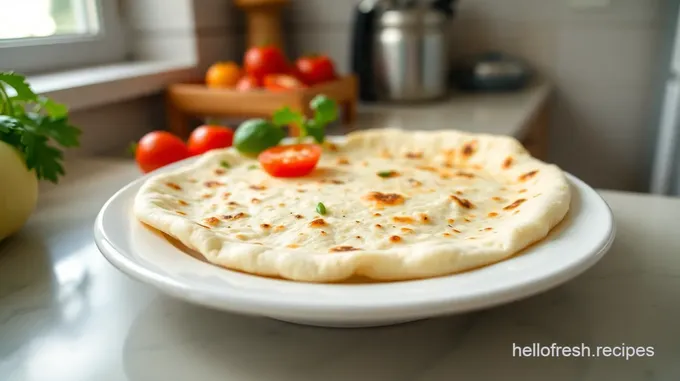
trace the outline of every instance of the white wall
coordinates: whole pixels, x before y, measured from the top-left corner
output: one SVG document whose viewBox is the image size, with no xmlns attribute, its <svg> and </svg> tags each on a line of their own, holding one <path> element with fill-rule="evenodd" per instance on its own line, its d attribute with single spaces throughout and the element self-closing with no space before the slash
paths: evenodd
<svg viewBox="0 0 680 381">
<path fill-rule="evenodd" d="M 122 0 L 123 12 L 128 24 L 130 49 L 134 58 L 145 60 L 175 59 L 184 55 L 196 55 L 198 59 L 197 73 L 203 73 L 207 66 L 218 60 L 235 59 L 243 49 L 244 42 L 239 12 L 233 8 L 232 2 L 224 0 Z M 71 116 L 73 122 L 84 130 L 81 148 L 70 152 L 69 155 L 117 155 L 124 154 L 130 143 L 136 140 L 148 131 L 165 128 L 164 107 L 162 93 L 154 96 L 146 97 L 75 112 Z"/>
<path fill-rule="evenodd" d="M 647 134 L 651 129 L 650 109 L 652 104 L 654 75 L 661 67 L 658 61 L 662 27 L 666 10 L 664 0 L 610 0 L 610 7 L 580 12 L 570 7 L 571 0 L 461 0 L 459 13 L 453 23 L 451 34 L 452 58 L 492 49 L 499 49 L 524 57 L 557 86 L 551 130 L 551 160 L 596 186 L 623 189 L 643 189 L 648 177 L 646 164 Z M 346 70 L 349 59 L 350 23 L 354 1 L 320 0 L 299 0 L 293 2 L 288 14 L 293 32 L 291 40 L 297 52 L 326 51 Z"/>
</svg>

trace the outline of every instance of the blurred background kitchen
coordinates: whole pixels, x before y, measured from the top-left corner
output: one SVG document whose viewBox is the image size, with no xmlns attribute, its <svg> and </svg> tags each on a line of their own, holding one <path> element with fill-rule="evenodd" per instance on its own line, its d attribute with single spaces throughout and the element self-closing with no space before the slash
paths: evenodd
<svg viewBox="0 0 680 381">
<path fill-rule="evenodd" d="M 77 154 L 119 154 L 128 143 L 148 131 L 167 127 L 164 91 L 173 83 L 201 78 L 209 66 L 222 59 L 240 62 L 246 48 L 259 33 L 281 44 L 290 57 L 312 52 L 330 55 L 340 74 L 358 73 L 362 100 L 356 123 L 362 127 L 450 128 L 515 135 L 547 161 L 553 162 L 596 187 L 679 195 L 680 186 L 677 121 L 680 93 L 672 77 L 679 2 L 668 0 L 496 0 L 420 1 L 284 0 L 0 0 L 0 68 L 29 73 L 35 89 L 71 106 L 73 122 L 84 129 L 83 144 Z M 442 15 L 407 14 L 406 10 L 423 6 Z M 385 46 L 413 37 L 410 47 L 397 47 L 390 53 Z M 371 88 L 383 93 L 379 102 L 371 102 Z M 504 87 L 504 91 L 489 91 L 489 87 Z M 444 97 L 436 85 L 444 85 Z"/>
</svg>

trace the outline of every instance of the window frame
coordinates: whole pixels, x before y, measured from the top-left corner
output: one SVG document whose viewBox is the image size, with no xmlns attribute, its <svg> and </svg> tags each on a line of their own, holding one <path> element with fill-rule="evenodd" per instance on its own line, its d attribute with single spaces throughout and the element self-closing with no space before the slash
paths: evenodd
<svg viewBox="0 0 680 381">
<path fill-rule="evenodd" d="M 100 10 L 97 15 L 98 19 L 99 31 L 94 35 L 67 35 L 16 39 L 0 41 L 0 70 L 11 70 L 27 74 L 42 73 L 87 66 L 91 66 L 124 61 L 127 57 L 127 53 L 123 23 L 120 16 L 119 1 L 115 0 L 84 0 L 91 3 L 92 9 Z"/>
</svg>

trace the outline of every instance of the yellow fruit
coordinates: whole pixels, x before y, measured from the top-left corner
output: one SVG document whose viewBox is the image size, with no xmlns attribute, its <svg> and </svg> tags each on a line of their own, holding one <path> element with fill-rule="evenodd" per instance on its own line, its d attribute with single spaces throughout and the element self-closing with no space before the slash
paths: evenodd
<svg viewBox="0 0 680 381">
<path fill-rule="evenodd" d="M 0 240 L 18 231 L 25 223 L 32 213 L 36 206 L 38 195 L 38 182 L 35 172 L 27 170 L 24 160 L 18 151 L 10 145 L 0 141 L 0 186 Z"/>
</svg>

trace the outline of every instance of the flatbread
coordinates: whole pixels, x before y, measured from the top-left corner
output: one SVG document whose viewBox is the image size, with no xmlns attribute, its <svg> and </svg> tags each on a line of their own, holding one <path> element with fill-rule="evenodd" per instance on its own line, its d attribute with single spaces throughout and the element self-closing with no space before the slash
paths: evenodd
<svg viewBox="0 0 680 381">
<path fill-rule="evenodd" d="M 563 172 L 557 167 L 535 159 L 514 138 L 453 131 L 407 131 L 395 129 L 377 129 L 351 133 L 342 142 L 327 145 L 317 168 L 308 176 L 290 179 L 273 178 L 261 169 L 255 160 L 241 155 L 233 149 L 211 151 L 185 167 L 151 177 L 141 188 L 135 200 L 134 212 L 139 220 L 177 239 L 216 265 L 249 273 L 310 282 L 333 282 L 357 276 L 380 280 L 400 280 L 439 276 L 471 269 L 503 260 L 544 237 L 569 212 L 570 190 Z M 328 212 L 321 216 L 315 209 L 321 201 Z"/>
</svg>

